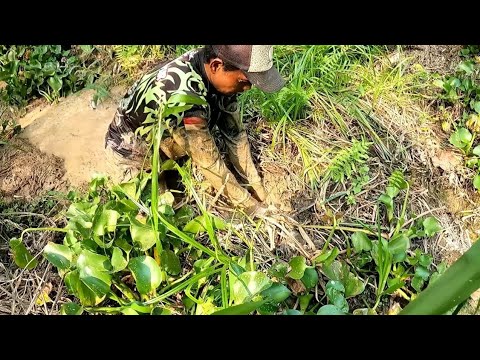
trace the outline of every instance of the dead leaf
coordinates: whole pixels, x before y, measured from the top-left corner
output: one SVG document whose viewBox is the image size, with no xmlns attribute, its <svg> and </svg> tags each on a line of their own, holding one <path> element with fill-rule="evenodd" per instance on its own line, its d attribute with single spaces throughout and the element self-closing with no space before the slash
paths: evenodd
<svg viewBox="0 0 480 360">
<path fill-rule="evenodd" d="M 287 281 L 293 294 L 296 296 L 305 292 L 306 290 L 306 288 L 304 284 L 299 280 L 288 278 L 287 277 Z"/>
<path fill-rule="evenodd" d="M 432 156 L 432 164 L 436 167 L 438 167 L 448 172 L 454 171 L 457 166 L 461 165 L 462 160 L 461 156 L 451 151 L 443 150 L 439 150 L 433 158 Z"/>
<path fill-rule="evenodd" d="M 397 315 L 402 309 L 399 303 L 396 302 L 395 301 L 389 309 L 387 313 L 389 315 Z"/>
<path fill-rule="evenodd" d="M 51 298 L 49 297 L 49 293 L 52 291 L 53 287 L 54 286 L 50 283 L 47 283 L 43 288 L 42 290 L 35 301 L 36 305 L 41 306 L 44 304 L 52 302 Z"/>
</svg>

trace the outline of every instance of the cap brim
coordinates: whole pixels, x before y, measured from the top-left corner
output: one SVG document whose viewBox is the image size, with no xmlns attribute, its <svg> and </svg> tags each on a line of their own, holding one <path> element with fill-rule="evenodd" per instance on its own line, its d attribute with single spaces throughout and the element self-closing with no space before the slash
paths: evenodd
<svg viewBox="0 0 480 360">
<path fill-rule="evenodd" d="M 272 93 L 280 90 L 285 84 L 285 82 L 278 71 L 275 67 L 271 67 L 270 69 L 264 72 L 244 72 L 250 82 L 257 87 L 263 91 L 268 93 Z"/>
</svg>

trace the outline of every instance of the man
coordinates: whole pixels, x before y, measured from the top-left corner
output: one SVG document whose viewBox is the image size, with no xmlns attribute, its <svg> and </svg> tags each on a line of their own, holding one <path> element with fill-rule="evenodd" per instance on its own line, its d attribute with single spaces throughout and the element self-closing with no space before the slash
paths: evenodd
<svg viewBox="0 0 480 360">
<path fill-rule="evenodd" d="M 108 129 L 106 136 L 106 149 L 117 159 L 117 163 L 133 175 L 139 170 L 144 162 L 147 146 L 145 141 L 139 136 L 155 119 L 155 110 L 173 94 L 185 94 L 206 100 L 206 105 L 197 105 L 177 117 L 171 116 L 165 120 L 167 129 L 160 147 L 163 153 L 169 158 L 176 160 L 186 155 L 190 156 L 210 183 L 218 191 L 223 188 L 223 193 L 234 205 L 242 208 L 250 215 L 264 208 L 261 204 L 265 199 L 266 195 L 262 180 L 254 166 L 246 133 L 242 123 L 238 101 L 238 94 L 249 89 L 253 85 L 266 92 L 276 92 L 284 86 L 284 81 L 273 65 L 273 45 L 208 45 L 200 49 L 195 49 L 164 65 L 146 74 L 132 86 L 122 100 Z M 210 130 L 217 126 L 225 142 L 229 158 L 238 173 L 247 183 L 248 190 L 241 186 L 225 164 L 216 145 Z"/>
</svg>

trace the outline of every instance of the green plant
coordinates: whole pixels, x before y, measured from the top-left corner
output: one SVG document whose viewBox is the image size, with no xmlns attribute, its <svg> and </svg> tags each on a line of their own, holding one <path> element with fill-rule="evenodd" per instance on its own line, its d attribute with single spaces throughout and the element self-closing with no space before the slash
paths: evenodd
<svg viewBox="0 0 480 360">
<path fill-rule="evenodd" d="M 40 95 L 45 97 L 51 101 L 82 88 L 87 84 L 91 84 L 97 76 L 95 72 L 86 70 L 77 56 L 73 54 L 71 49 L 63 48 L 59 45 L 22 46 L 18 45 L 7 46 L 1 45 L 0 50 L 0 81 L 5 81 L 7 86 L 4 92 L 4 97 L 10 104 L 23 105 L 31 98 Z"/>
</svg>

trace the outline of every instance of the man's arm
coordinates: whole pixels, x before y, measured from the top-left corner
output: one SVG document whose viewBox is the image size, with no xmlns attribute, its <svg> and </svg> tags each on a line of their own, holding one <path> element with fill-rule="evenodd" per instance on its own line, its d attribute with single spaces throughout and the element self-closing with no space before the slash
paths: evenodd
<svg viewBox="0 0 480 360">
<path fill-rule="evenodd" d="M 183 122 L 185 126 L 174 131 L 173 136 L 176 143 L 183 147 L 192 159 L 200 168 L 203 174 L 216 190 L 219 191 L 224 186 L 223 194 L 231 200 L 234 205 L 243 207 L 248 213 L 252 213 L 256 211 L 260 204 L 251 196 L 249 192 L 238 183 L 235 177 L 226 166 L 215 143 L 215 141 L 208 128 L 207 121 L 200 117 L 191 116 L 184 118 Z"/>
<path fill-rule="evenodd" d="M 221 115 L 217 123 L 221 133 L 225 141 L 230 159 L 238 173 L 246 180 L 258 199 L 263 202 L 267 196 L 260 176 L 253 161 L 248 137 L 242 122 L 238 103 L 236 97 L 232 98 L 223 98 L 219 105 L 221 111 Z"/>
</svg>

